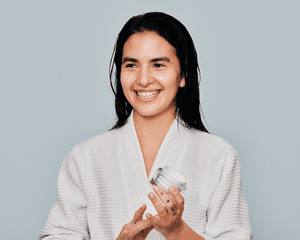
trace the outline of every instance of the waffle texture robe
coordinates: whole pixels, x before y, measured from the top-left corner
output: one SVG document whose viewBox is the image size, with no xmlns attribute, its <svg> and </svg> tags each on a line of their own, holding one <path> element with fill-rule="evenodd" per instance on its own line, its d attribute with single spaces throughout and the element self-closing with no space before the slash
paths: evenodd
<svg viewBox="0 0 300 240">
<path fill-rule="evenodd" d="M 133 122 L 133 113 L 126 124 L 122 127 L 92 138 L 81 144 L 76 145 L 65 159 L 59 172 L 57 184 L 59 198 L 51 208 L 48 219 L 39 239 L 48 240 L 60 239 L 69 240 L 111 240 L 117 238 L 123 226 L 131 221 L 136 210 L 146 203 L 147 207 L 145 213 L 155 211 L 152 202 L 148 199 L 148 194 L 152 189 L 151 179 L 158 168 L 168 165 L 172 166 L 187 179 L 187 190 L 181 193 L 185 200 L 184 211 L 182 217 L 186 224 L 206 240 L 250 240 L 253 236 L 250 229 L 247 205 L 243 196 L 240 179 L 240 167 L 237 153 L 226 141 L 214 135 L 197 130 L 185 128 L 175 120 L 166 135 L 158 152 L 149 176 L 147 176 L 144 160 Z M 147 239 L 166 239 L 154 229 L 148 235 Z"/>
</svg>

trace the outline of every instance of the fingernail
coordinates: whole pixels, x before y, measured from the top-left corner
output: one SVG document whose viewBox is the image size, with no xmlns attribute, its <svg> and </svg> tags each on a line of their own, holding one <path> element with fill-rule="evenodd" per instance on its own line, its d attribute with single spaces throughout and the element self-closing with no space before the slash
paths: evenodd
<svg viewBox="0 0 300 240">
<path fill-rule="evenodd" d="M 149 196 L 150 198 L 154 198 L 154 194 L 151 192 L 150 191 Z"/>
<path fill-rule="evenodd" d="M 168 189 L 170 190 L 168 191 L 175 191 L 175 188 L 172 186 L 171 185 Z"/>
<path fill-rule="evenodd" d="M 147 218 L 150 218 L 150 214 L 148 212 L 146 215 Z"/>
<path fill-rule="evenodd" d="M 159 191 L 159 188 L 155 185 L 153 185 L 153 189 L 156 191 Z"/>
<path fill-rule="evenodd" d="M 146 206 L 146 204 L 143 204 L 142 206 L 143 210 Z"/>
</svg>

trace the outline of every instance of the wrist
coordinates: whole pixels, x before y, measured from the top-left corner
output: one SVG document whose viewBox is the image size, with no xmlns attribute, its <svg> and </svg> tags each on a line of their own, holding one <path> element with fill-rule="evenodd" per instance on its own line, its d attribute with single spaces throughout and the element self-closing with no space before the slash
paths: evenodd
<svg viewBox="0 0 300 240">
<path fill-rule="evenodd" d="M 178 225 L 174 230 L 169 233 L 167 233 L 163 236 L 168 240 L 175 240 L 180 239 L 180 237 L 184 231 L 185 226 L 186 226 L 185 222 L 181 219 L 180 223 Z"/>
</svg>

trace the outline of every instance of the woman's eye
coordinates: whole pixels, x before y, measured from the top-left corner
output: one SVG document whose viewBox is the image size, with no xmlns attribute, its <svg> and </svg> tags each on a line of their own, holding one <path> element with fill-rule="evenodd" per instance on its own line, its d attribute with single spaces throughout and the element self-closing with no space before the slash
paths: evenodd
<svg viewBox="0 0 300 240">
<path fill-rule="evenodd" d="M 156 67 L 161 68 L 159 67 L 165 66 L 159 63 L 157 63 L 153 65 L 155 66 L 153 67 Z"/>
<path fill-rule="evenodd" d="M 132 68 L 136 66 L 135 64 L 128 64 L 127 63 L 126 68 Z"/>
</svg>

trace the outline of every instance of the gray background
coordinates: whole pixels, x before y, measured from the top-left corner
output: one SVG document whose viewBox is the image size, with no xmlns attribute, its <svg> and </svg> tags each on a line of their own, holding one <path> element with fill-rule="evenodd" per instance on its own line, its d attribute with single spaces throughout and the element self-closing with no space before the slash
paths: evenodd
<svg viewBox="0 0 300 240">
<path fill-rule="evenodd" d="M 300 194 L 299 153 L 296 149 L 299 145 L 299 54 L 299 1 L 254 0 L 250 1 L 165 1 L 161 0 L 143 1 L 139 0 L 115 1 L 40 1 L 0 1 L 0 105 L 1 109 L 0 140 L 0 185 L 0 238 L 7 240 L 21 240 L 37 239 L 46 221 L 50 209 L 57 197 L 56 180 L 62 162 L 73 146 L 108 130 L 114 122 L 114 105 L 108 78 L 108 65 L 117 34 L 131 16 L 150 11 L 163 11 L 177 17 L 187 28 L 193 37 L 199 56 L 199 61 L 202 72 L 201 95 L 202 107 L 209 131 L 229 142 L 237 151 L 240 157 L 244 195 L 249 206 L 251 226 L 256 240 L 265 239 L 300 239 Z"/>
</svg>

